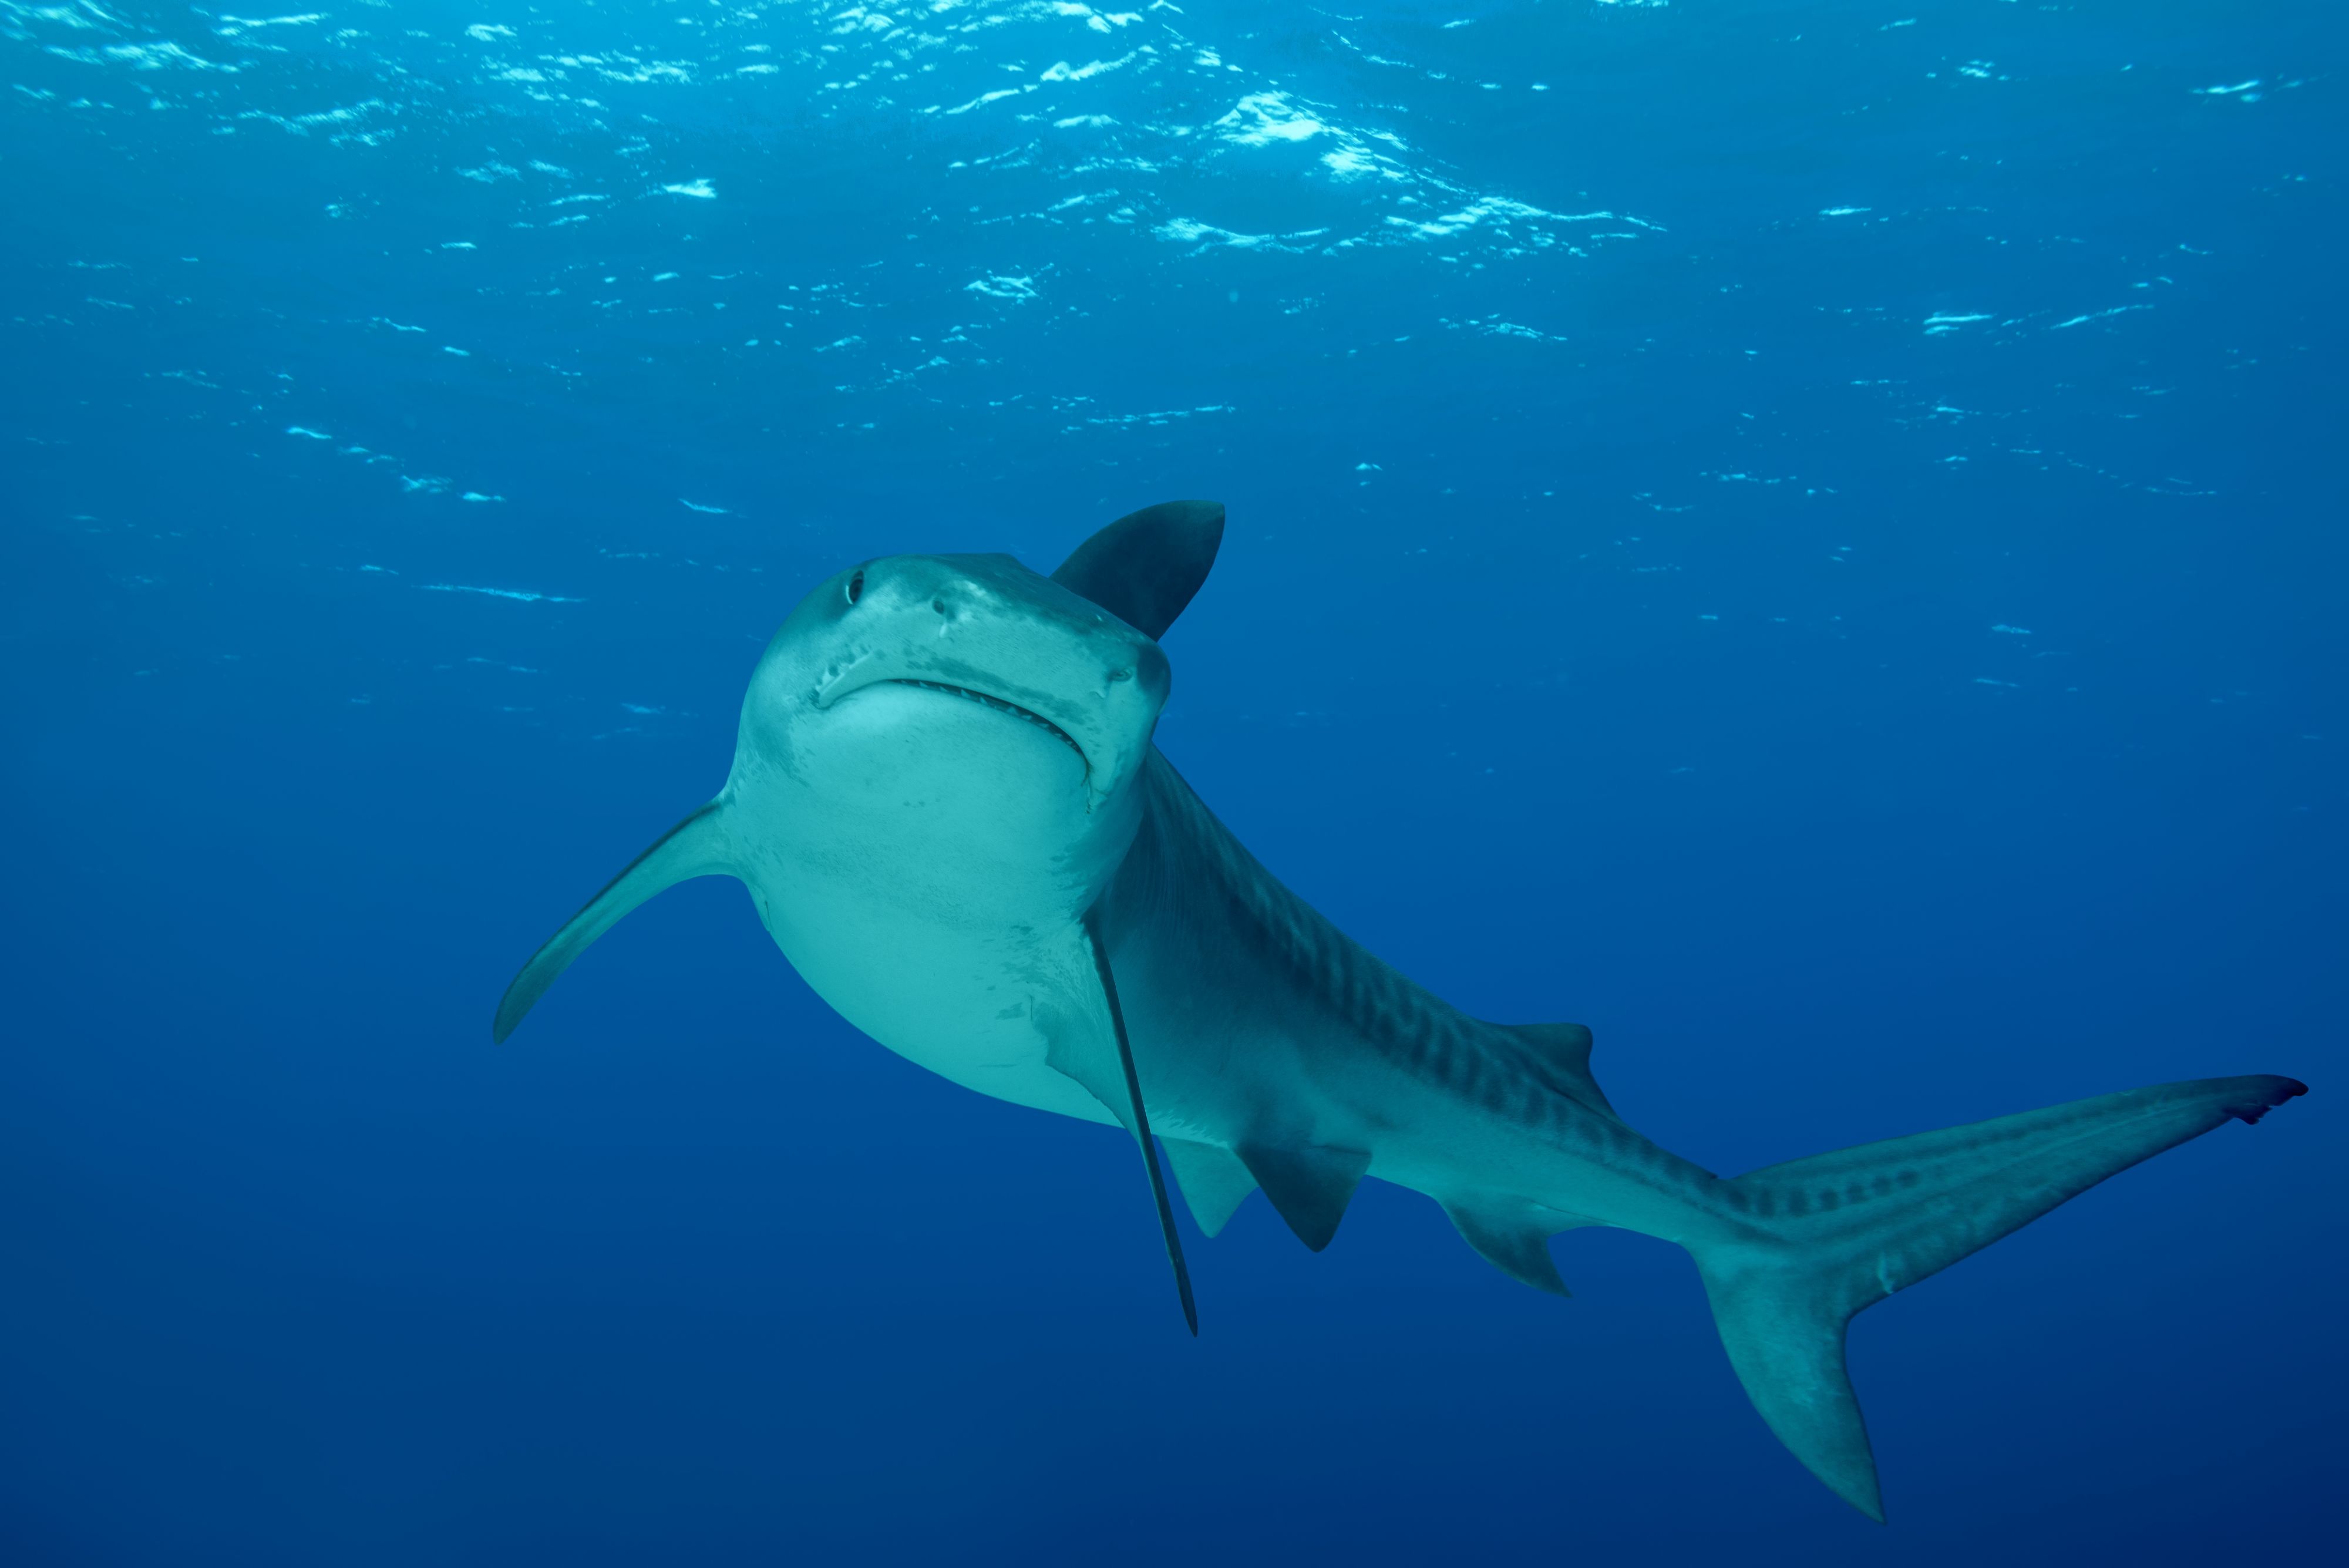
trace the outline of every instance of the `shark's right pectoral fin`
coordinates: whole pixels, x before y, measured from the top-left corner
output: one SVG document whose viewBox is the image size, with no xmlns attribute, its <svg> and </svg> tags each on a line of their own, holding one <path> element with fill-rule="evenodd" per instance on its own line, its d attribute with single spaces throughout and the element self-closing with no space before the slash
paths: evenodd
<svg viewBox="0 0 2349 1568">
<path fill-rule="evenodd" d="M 734 874 L 730 843 L 725 831 L 720 801 L 712 801 L 682 820 L 634 860 L 541 947 L 512 980 L 501 1001 L 493 1021 L 493 1040 L 502 1043 L 554 981 L 585 948 L 636 907 L 678 882 L 707 875 Z"/>
</svg>

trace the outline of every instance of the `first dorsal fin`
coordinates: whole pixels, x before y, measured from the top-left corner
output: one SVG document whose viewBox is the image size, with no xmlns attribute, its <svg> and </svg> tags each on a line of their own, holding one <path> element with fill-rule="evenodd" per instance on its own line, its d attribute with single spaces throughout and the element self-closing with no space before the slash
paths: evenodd
<svg viewBox="0 0 2349 1568">
<path fill-rule="evenodd" d="M 1331 1240 L 1354 1191 L 1371 1161 L 1369 1153 L 1312 1146 L 1291 1147 L 1245 1145 L 1235 1150 L 1280 1216 L 1312 1251 L 1322 1251 Z"/>
<path fill-rule="evenodd" d="M 1498 1025 L 1532 1048 L 1539 1066 L 1549 1074 L 1556 1086 L 1597 1110 L 1612 1116 L 1617 1114 L 1593 1077 L 1588 1064 L 1594 1038 L 1589 1028 L 1578 1023 Z"/>
<path fill-rule="evenodd" d="M 1151 506 L 1121 517 L 1082 542 L 1051 576 L 1053 580 L 1103 608 L 1150 638 L 1160 639 L 1202 586 L 1216 556 L 1225 524 L 1225 508 L 1219 502 L 1175 501 Z"/>
</svg>

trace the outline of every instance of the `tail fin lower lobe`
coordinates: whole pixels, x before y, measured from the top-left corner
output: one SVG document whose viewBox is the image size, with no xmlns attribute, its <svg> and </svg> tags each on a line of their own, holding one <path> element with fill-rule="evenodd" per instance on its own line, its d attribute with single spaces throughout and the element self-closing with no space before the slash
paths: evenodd
<svg viewBox="0 0 2349 1568">
<path fill-rule="evenodd" d="M 1874 1143 L 1759 1169 L 1724 1184 L 1733 1215 L 1747 1222 L 1744 1236 L 1693 1247 L 1727 1355 L 1758 1412 L 1795 1455 L 1838 1495 L 1879 1522 L 1884 1517 L 1870 1444 L 1846 1369 L 1846 1325 L 1858 1311 L 1990 1244 L 2115 1173 L 2237 1117 L 2250 1123 L 2306 1088 L 2289 1077 L 2260 1075 L 2182 1082 L 2118 1093 L 1948 1129 Z"/>
</svg>

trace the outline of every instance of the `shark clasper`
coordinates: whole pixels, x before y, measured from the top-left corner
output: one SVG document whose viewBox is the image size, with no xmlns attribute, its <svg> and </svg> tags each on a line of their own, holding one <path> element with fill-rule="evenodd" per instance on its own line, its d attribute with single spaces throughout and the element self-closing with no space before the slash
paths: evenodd
<svg viewBox="0 0 2349 1568">
<path fill-rule="evenodd" d="M 1211 1237 L 1257 1188 L 1309 1248 L 1328 1245 L 1360 1180 L 1371 1175 L 1431 1196 L 1479 1254 L 1528 1285 L 1563 1294 L 1547 1239 L 1575 1227 L 1615 1226 L 1675 1241 L 1695 1257 L 1732 1366 L 1769 1427 L 1828 1487 L 1871 1517 L 1883 1517 L 1872 1452 L 1845 1366 L 1846 1325 L 1857 1312 L 1960 1260 L 2126 1168 L 2236 1118 L 2251 1123 L 2304 1087 L 2288 1077 L 2252 1075 L 2151 1086 L 1809 1158 L 1724 1179 L 1659 1147 L 1621 1121 L 1590 1074 L 1590 1031 L 1578 1023 L 1500 1024 L 1466 1016 L 1364 950 L 1268 873 L 1214 816 L 1152 742 L 1170 677 L 1159 640 L 1208 575 L 1224 529 L 1220 504 L 1175 501 L 1112 523 L 1047 578 L 1005 555 L 895 556 L 857 565 L 813 589 L 779 629 L 752 674 L 725 786 L 614 879 L 523 967 L 496 1012 L 502 1041 L 569 962 L 630 909 L 677 881 L 713 874 L 740 878 L 780 949 L 825 1002 L 882 1044 L 963 1085 L 1019 1105 L 1126 1127 L 1139 1144 L 1187 1321 L 1197 1321 L 1156 1142 L 1202 1231 Z"/>
</svg>

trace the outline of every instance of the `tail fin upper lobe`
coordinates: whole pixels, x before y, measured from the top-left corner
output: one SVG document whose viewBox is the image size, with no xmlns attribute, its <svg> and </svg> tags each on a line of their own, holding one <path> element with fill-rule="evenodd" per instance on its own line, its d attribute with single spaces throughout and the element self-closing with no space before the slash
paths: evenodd
<svg viewBox="0 0 2349 1568">
<path fill-rule="evenodd" d="M 2002 1237 L 2118 1171 L 2237 1117 L 2250 1123 L 2306 1088 L 2292 1078 L 2261 1075 L 2184 1082 L 2127 1091 L 1948 1129 L 1875 1143 L 1759 1169 L 1726 1184 L 1732 1211 L 1748 1223 L 1745 1236 L 1693 1247 L 1729 1358 L 1759 1413 L 1791 1450 L 1838 1495 L 1880 1522 L 1884 1515 L 1868 1438 L 1845 1368 L 1845 1330 L 1854 1314 Z"/>
</svg>

